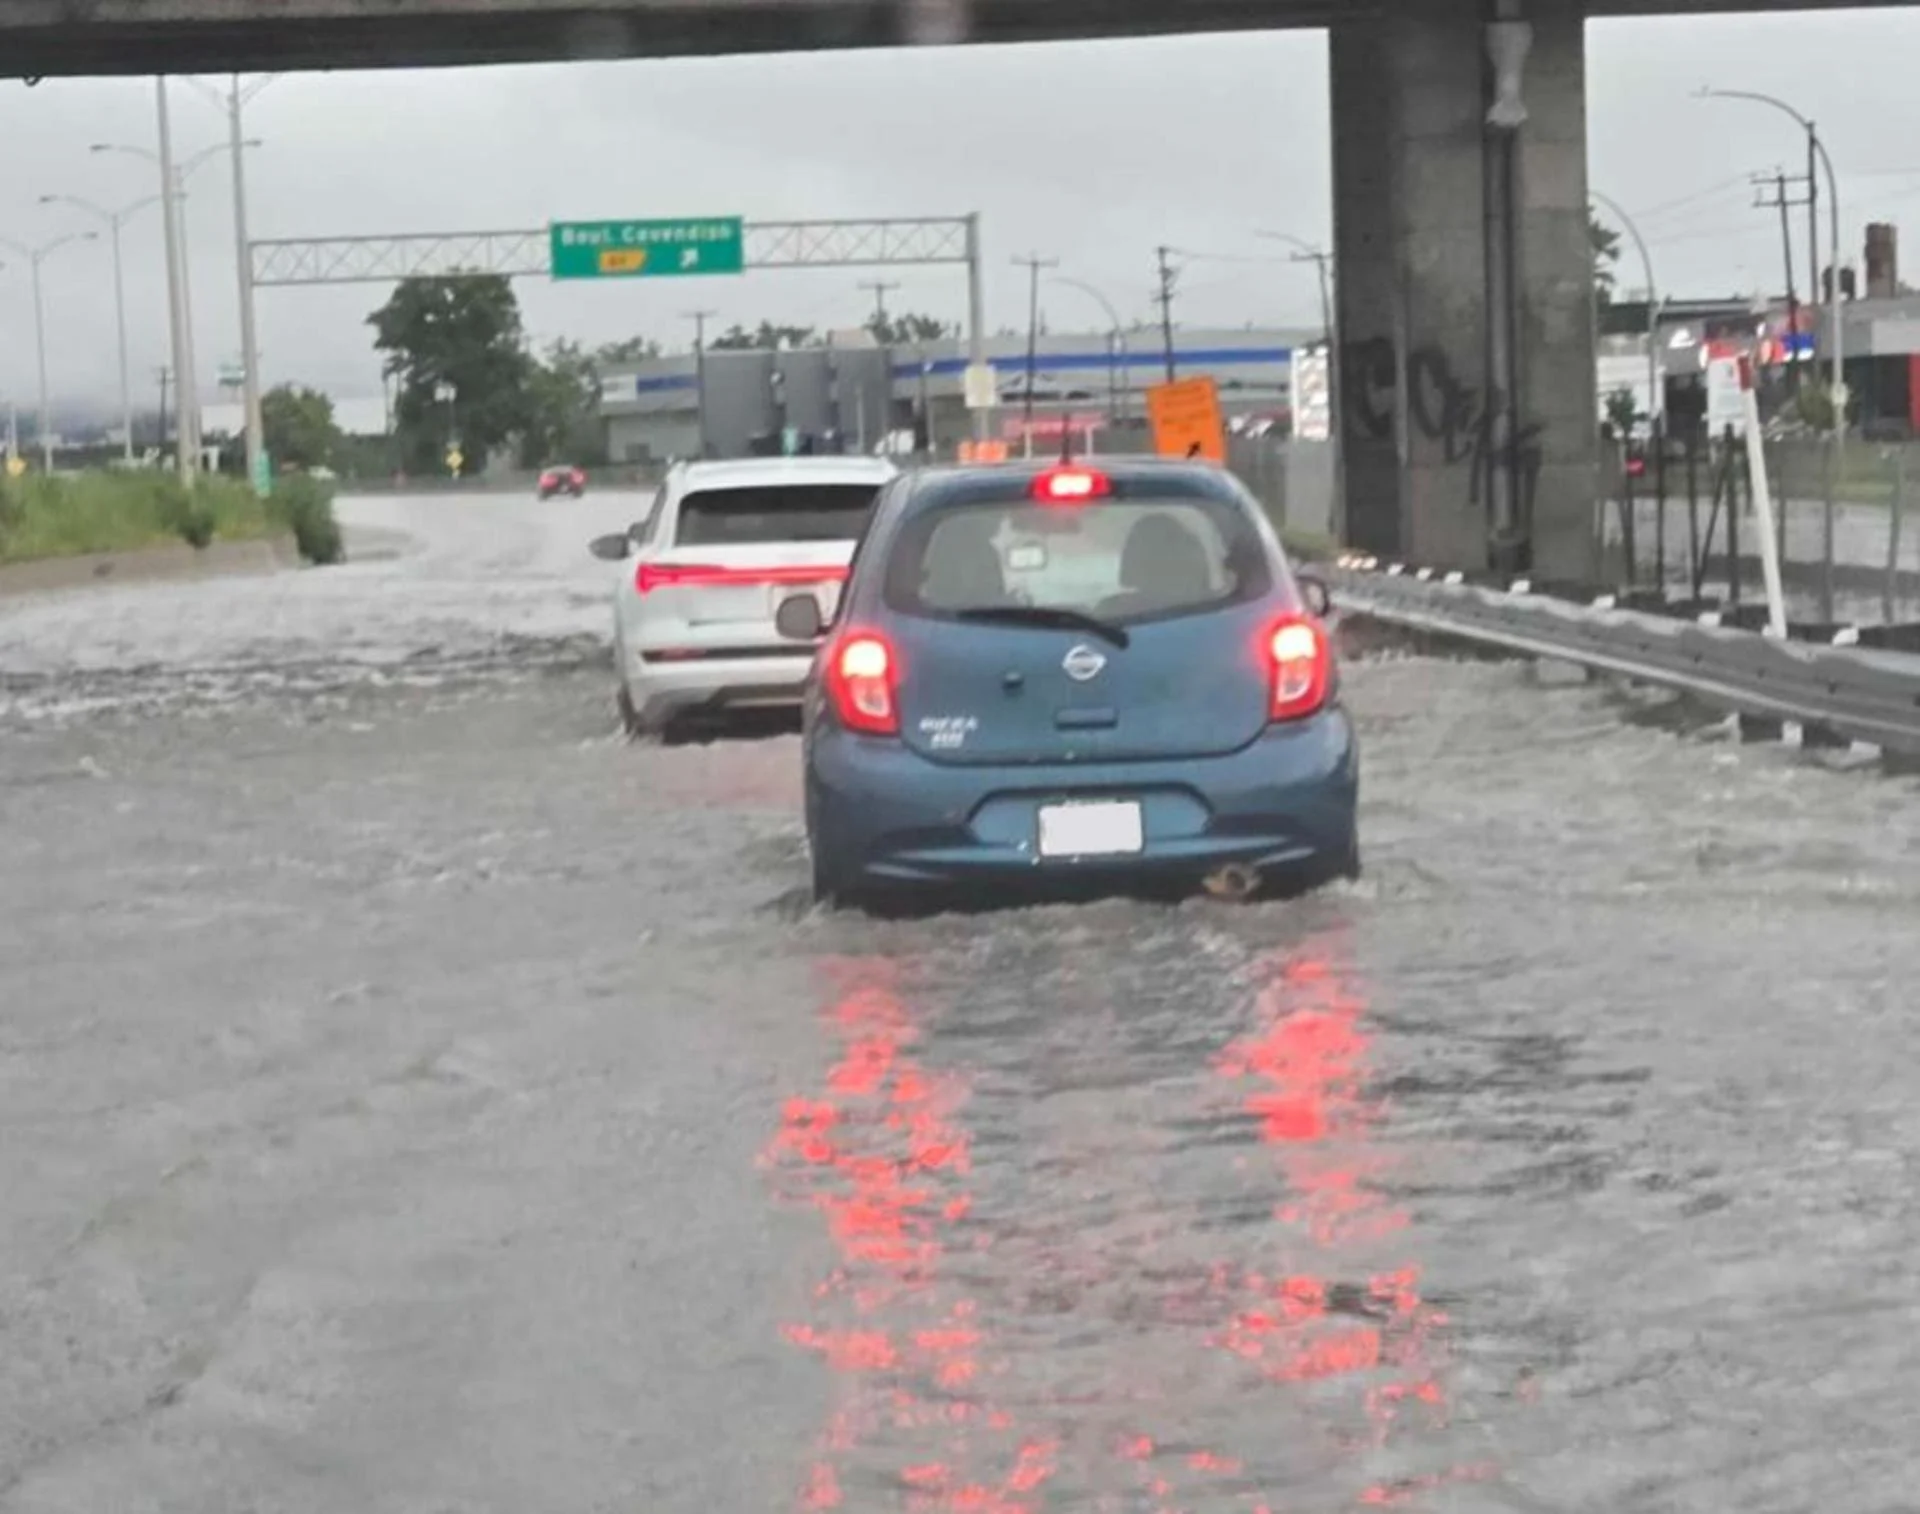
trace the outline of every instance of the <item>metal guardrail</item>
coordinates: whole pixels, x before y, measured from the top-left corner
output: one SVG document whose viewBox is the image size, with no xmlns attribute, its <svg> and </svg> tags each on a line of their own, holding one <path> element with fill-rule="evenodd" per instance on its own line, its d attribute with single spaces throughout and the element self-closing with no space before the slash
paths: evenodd
<svg viewBox="0 0 1920 1514">
<path fill-rule="evenodd" d="M 1493 585 L 1467 582 L 1464 577 L 1349 555 L 1325 573 L 1340 608 L 1392 625 L 1464 640 L 1526 656 L 1558 660 L 1683 692 L 1738 714 L 1796 724 L 1907 756 L 1920 756 L 1920 654 L 1786 640 L 1719 624 L 1621 608 L 1606 594 L 1581 602 L 1537 591 L 1525 580 Z"/>
</svg>

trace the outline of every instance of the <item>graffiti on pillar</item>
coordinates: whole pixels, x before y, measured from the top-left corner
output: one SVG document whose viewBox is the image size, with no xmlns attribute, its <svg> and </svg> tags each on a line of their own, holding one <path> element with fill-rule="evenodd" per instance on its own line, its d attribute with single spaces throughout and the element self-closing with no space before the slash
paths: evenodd
<svg viewBox="0 0 1920 1514">
<path fill-rule="evenodd" d="M 1485 390 L 1460 378 L 1442 349 L 1424 346 L 1410 353 L 1407 364 L 1407 408 L 1410 425 L 1429 441 L 1438 444 L 1446 463 L 1469 465 L 1469 503 L 1491 503 L 1492 481 L 1500 471 L 1509 473 L 1516 483 L 1515 515 L 1520 523 L 1530 522 L 1542 463 L 1542 425 L 1515 417 L 1508 426 L 1499 389 Z M 1394 345 L 1388 337 L 1375 337 L 1349 343 L 1342 349 L 1344 410 L 1350 434 L 1359 439 L 1381 441 L 1392 436 L 1397 377 Z"/>
<path fill-rule="evenodd" d="M 1364 439 L 1378 441 L 1389 439 L 1393 431 L 1393 399 L 1397 381 L 1395 353 L 1392 341 L 1384 336 L 1345 343 L 1341 354 L 1343 411 L 1348 432 Z"/>
</svg>

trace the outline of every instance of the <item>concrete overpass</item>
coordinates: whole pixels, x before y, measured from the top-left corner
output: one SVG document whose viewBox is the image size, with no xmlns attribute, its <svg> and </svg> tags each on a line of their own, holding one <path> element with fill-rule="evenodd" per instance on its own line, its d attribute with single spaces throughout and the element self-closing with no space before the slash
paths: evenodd
<svg viewBox="0 0 1920 1514">
<path fill-rule="evenodd" d="M 13 77 L 417 66 L 886 46 L 933 41 L 1008 42 L 1321 26 L 1424 11 L 1424 0 L 0 0 L 0 65 Z M 1795 6 L 1772 0 L 1595 0 L 1585 8 L 1592 16 L 1840 7 L 1844 0 L 1814 0 Z M 1845 0 L 1854 6 L 1900 0 Z"/>
<path fill-rule="evenodd" d="M 1597 469 L 1594 314 L 1586 168 L 1585 20 L 1604 15 L 1796 8 L 1764 0 L 1075 0 L 0 0 L 0 54 L 12 74 L 101 74 L 419 65 L 879 46 L 915 42 L 1001 42 L 1310 26 L 1330 29 L 1335 227 L 1348 538 L 1360 547 L 1435 565 L 1524 569 L 1555 578 L 1591 576 Z"/>
</svg>

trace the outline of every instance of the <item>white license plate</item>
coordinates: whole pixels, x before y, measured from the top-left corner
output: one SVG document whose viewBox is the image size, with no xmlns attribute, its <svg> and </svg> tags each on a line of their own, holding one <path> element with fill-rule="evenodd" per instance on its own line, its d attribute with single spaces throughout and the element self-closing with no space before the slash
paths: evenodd
<svg viewBox="0 0 1920 1514">
<path fill-rule="evenodd" d="M 1038 813 L 1038 841 L 1040 856 L 1102 856 L 1136 854 L 1143 850 L 1144 840 L 1141 806 L 1132 801 L 1074 803 L 1040 806 Z"/>
</svg>

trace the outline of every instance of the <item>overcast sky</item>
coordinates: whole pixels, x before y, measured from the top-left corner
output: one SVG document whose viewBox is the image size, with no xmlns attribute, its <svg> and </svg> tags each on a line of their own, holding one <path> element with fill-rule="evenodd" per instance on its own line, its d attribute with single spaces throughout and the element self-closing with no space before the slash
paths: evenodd
<svg viewBox="0 0 1920 1514">
<path fill-rule="evenodd" d="M 258 238 L 515 228 L 566 218 L 735 213 L 753 219 L 983 213 L 991 323 L 1022 326 L 1026 286 L 1011 257 L 1034 250 L 1103 291 L 1127 318 L 1148 317 L 1156 243 L 1186 251 L 1177 316 L 1183 324 L 1318 323 L 1313 275 L 1253 235 L 1264 227 L 1319 241 L 1329 233 L 1329 137 L 1324 33 L 1299 32 L 1088 44 L 283 77 L 248 107 L 252 230 Z M 1702 82 L 1782 94 L 1819 121 L 1839 171 L 1850 243 L 1868 219 L 1910 220 L 1920 208 L 1920 106 L 1910 104 L 1920 13 L 1896 10 L 1596 23 L 1589 28 L 1591 183 L 1637 213 L 1666 291 L 1705 295 L 1779 286 L 1779 223 L 1751 206 L 1750 172 L 1800 165 L 1801 140 L 1787 118 L 1757 106 L 1690 98 Z M 529 331 L 598 341 L 642 332 L 679 347 L 692 332 L 680 313 L 699 303 L 731 320 L 855 326 L 872 307 L 861 280 L 898 279 L 889 305 L 959 320 L 965 307 L 959 270 L 816 270 L 723 279 L 584 287 L 518 282 Z M 94 141 L 154 146 L 153 85 L 139 81 L 0 82 L 0 236 L 35 242 L 90 224 L 75 210 L 39 206 L 41 194 L 75 193 L 115 207 L 155 192 L 155 170 L 131 156 L 89 154 Z M 379 369 L 363 319 L 386 295 L 379 286 L 262 291 L 260 337 L 267 380 L 309 382 L 345 397 L 379 394 Z M 117 389 L 110 254 L 104 238 L 50 256 L 44 270 L 53 388 L 61 398 L 110 398 Z M 238 347 L 230 178 L 217 155 L 190 179 L 190 254 L 203 390 Z M 124 233 L 133 372 L 149 402 L 167 346 L 159 216 L 149 206 Z M 0 395 L 35 396 L 31 293 L 23 259 L 0 249 Z M 182 158 L 225 138 L 223 113 L 184 83 L 174 89 L 175 146 Z M 1053 286 L 1043 302 L 1054 329 L 1103 324 L 1087 294 Z M 1630 249 L 1622 282 L 1642 281 Z"/>
</svg>

